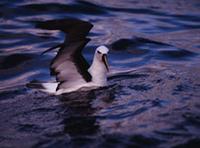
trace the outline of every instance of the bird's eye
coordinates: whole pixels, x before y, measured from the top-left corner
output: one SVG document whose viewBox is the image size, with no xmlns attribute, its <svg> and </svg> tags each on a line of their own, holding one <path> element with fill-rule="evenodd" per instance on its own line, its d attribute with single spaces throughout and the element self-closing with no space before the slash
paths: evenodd
<svg viewBox="0 0 200 148">
<path fill-rule="evenodd" d="M 97 53 L 101 54 L 100 50 L 99 52 L 98 50 Z"/>
</svg>

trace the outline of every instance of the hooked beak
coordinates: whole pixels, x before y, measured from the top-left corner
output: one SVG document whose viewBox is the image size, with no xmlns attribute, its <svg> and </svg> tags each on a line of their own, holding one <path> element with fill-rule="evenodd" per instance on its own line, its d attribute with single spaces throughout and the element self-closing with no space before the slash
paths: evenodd
<svg viewBox="0 0 200 148">
<path fill-rule="evenodd" d="M 107 70 L 109 73 L 109 68 L 107 59 L 107 55 L 105 54 L 103 54 L 102 59 L 103 63 L 104 63 Z"/>
</svg>

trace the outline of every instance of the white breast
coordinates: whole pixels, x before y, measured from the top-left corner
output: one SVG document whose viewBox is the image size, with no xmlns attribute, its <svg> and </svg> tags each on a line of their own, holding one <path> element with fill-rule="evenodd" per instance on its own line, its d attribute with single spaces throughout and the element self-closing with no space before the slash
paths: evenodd
<svg viewBox="0 0 200 148">
<path fill-rule="evenodd" d="M 93 85 L 99 86 L 103 86 L 107 85 L 107 70 L 102 62 L 99 61 L 94 58 L 93 62 L 91 66 L 88 70 L 88 72 L 91 74 L 92 78 L 92 82 L 95 84 Z"/>
</svg>

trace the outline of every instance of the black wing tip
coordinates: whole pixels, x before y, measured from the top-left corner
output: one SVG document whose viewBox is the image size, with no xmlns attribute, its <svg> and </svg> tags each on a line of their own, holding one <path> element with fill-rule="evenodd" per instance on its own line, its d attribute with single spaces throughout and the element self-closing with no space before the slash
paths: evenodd
<svg viewBox="0 0 200 148">
<path fill-rule="evenodd" d="M 64 19 L 57 19 L 53 20 L 41 21 L 37 21 L 35 27 L 37 28 L 51 30 L 61 30 L 65 32 L 69 32 L 67 31 L 70 30 L 71 27 L 83 27 L 84 25 L 84 29 L 87 28 L 90 30 L 93 26 L 94 25 L 90 23 L 90 22 L 82 20 L 75 18 L 68 18 Z"/>
<path fill-rule="evenodd" d="M 31 81 L 25 85 L 27 86 L 25 87 L 32 88 L 35 89 L 33 88 L 40 89 L 45 89 L 41 83 L 41 82 L 34 80 L 32 81 Z"/>
<path fill-rule="evenodd" d="M 59 30 L 64 32 L 67 34 L 65 38 L 64 43 L 58 45 L 54 47 L 52 47 L 44 51 L 41 55 L 45 54 L 45 53 L 50 51 L 56 48 L 62 48 L 63 45 L 67 45 L 72 42 L 77 42 L 83 40 L 87 40 L 88 43 L 90 40 L 91 39 L 84 39 L 87 38 L 86 37 L 91 29 L 92 29 L 93 26 L 94 25 L 89 22 L 74 18 L 68 18 L 64 19 L 50 20 L 39 22 L 36 23 L 36 27 L 41 29 L 54 30 Z"/>
</svg>

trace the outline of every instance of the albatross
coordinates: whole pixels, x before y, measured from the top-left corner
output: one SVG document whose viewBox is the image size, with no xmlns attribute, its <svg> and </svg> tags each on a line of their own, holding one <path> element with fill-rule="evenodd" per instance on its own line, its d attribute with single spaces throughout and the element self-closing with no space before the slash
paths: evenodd
<svg viewBox="0 0 200 148">
<path fill-rule="evenodd" d="M 42 29 L 55 30 L 60 30 L 66 34 L 65 38 L 64 43 L 58 45 L 54 47 L 50 48 L 43 52 L 43 54 L 57 48 L 59 48 L 56 55 L 51 62 L 50 67 L 51 76 L 52 75 L 56 77 L 56 82 L 40 83 L 40 90 L 49 93 L 57 95 L 73 92 L 85 87 L 90 89 L 91 88 L 103 87 L 107 85 L 107 74 L 109 70 L 109 67 L 107 59 L 107 55 L 109 50 L 106 46 L 102 45 L 96 48 L 94 55 L 93 60 L 90 66 L 87 61 L 82 54 L 82 51 L 85 46 L 90 40 L 90 39 L 86 37 L 93 26 L 92 24 L 86 21 L 70 18 L 72 19 L 58 20 L 53 20 L 42 22 L 38 22 L 37 27 Z M 30 87 L 31 86 L 37 86 L 39 83 L 31 83 Z"/>
</svg>

